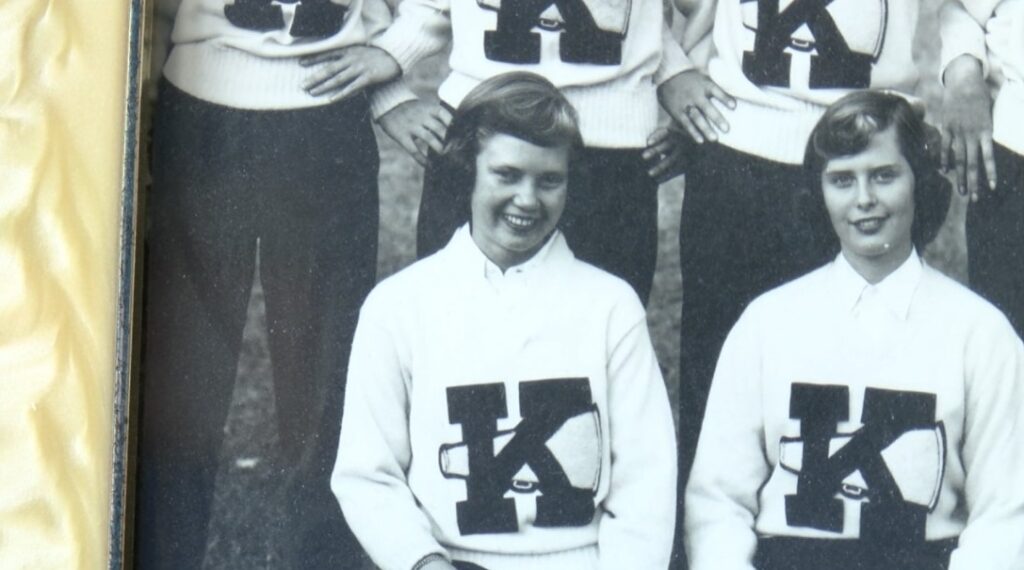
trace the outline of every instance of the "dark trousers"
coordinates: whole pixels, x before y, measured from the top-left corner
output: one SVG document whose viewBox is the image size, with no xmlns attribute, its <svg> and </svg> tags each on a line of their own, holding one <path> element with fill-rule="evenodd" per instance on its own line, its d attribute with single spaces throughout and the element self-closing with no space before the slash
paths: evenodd
<svg viewBox="0 0 1024 570">
<path fill-rule="evenodd" d="M 657 251 L 657 183 L 647 175 L 647 166 L 641 156 L 641 150 L 585 148 L 575 157 L 566 206 L 560 225 L 570 247 L 576 256 L 627 281 L 646 305 L 653 282 Z M 417 230 L 417 255 L 422 259 L 445 246 L 455 230 L 469 220 L 469 196 L 460 192 L 451 181 L 441 174 L 436 154 L 432 156 L 425 173 Z"/>
<path fill-rule="evenodd" d="M 924 542 L 913 546 L 895 547 L 891 545 L 882 545 L 856 540 L 832 540 L 776 537 L 759 539 L 753 566 L 760 570 L 944 570 L 948 568 L 951 555 L 958 545 L 957 538 Z"/>
<path fill-rule="evenodd" d="M 336 453 L 348 353 L 359 307 L 375 281 L 378 216 L 378 154 L 364 98 L 321 107 L 284 111 L 246 111 L 210 104 L 192 97 L 164 81 L 155 115 L 153 153 L 153 185 L 149 199 L 138 476 L 136 562 L 141 570 L 202 567 L 216 471 L 234 382 L 259 241 L 260 271 L 264 287 L 279 436 L 285 469 L 277 477 L 284 495 L 286 542 L 282 547 L 285 566 L 296 568 L 350 568 L 357 550 L 328 484 Z"/>
<path fill-rule="evenodd" d="M 1024 335 L 1024 157 L 996 143 L 995 155 L 999 185 L 995 191 L 989 190 L 984 175 L 980 182 L 984 189 L 978 201 L 969 205 L 966 229 L 969 265 L 969 276 L 971 287 L 1003 311 L 1009 319 L 1019 336 Z"/>
<path fill-rule="evenodd" d="M 834 236 L 822 236 L 808 216 L 808 200 L 801 167 L 774 162 L 736 151 L 722 145 L 706 144 L 699 147 L 687 170 L 680 228 L 680 250 L 683 300 L 681 313 L 679 484 L 679 505 L 683 504 L 684 491 L 696 447 L 710 385 L 719 353 L 729 331 L 750 301 L 760 294 L 820 266 L 836 253 Z M 682 567 L 681 541 L 677 541 L 674 567 Z M 677 518 L 682 529 L 683 513 L 681 508 Z"/>
</svg>

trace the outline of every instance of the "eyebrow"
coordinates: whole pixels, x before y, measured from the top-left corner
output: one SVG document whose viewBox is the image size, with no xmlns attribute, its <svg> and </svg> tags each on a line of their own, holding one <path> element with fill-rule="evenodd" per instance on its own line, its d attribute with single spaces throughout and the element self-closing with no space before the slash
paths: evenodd
<svg viewBox="0 0 1024 570">
<path fill-rule="evenodd" d="M 822 171 L 823 174 L 828 174 L 849 173 L 857 169 L 851 168 L 840 168 L 830 169 L 827 165 Z M 892 168 L 899 168 L 902 166 L 897 162 L 893 162 L 869 168 L 868 171 L 873 172 L 880 170 Z"/>
</svg>

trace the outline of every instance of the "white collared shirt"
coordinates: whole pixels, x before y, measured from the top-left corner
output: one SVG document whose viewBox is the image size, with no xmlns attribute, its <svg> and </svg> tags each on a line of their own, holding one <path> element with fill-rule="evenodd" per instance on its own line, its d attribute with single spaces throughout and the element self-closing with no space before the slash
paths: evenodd
<svg viewBox="0 0 1024 570">
<path fill-rule="evenodd" d="M 923 270 L 921 261 L 915 250 L 911 250 L 910 255 L 898 268 L 876 284 L 871 284 L 854 269 L 841 252 L 829 268 L 829 277 L 838 306 L 849 309 L 849 315 L 858 334 L 857 342 L 866 344 L 873 352 L 884 353 L 896 345 L 898 336 L 904 333 L 914 294 L 920 282 Z"/>
</svg>

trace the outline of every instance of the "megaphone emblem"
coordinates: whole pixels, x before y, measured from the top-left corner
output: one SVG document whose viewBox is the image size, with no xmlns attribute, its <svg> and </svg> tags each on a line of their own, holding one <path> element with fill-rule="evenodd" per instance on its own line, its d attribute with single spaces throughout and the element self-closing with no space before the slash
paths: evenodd
<svg viewBox="0 0 1024 570">
<path fill-rule="evenodd" d="M 902 434 L 880 452 L 882 458 L 905 502 L 919 505 L 932 510 L 937 504 L 943 476 L 946 456 L 946 441 L 944 427 L 941 422 L 927 428 L 910 429 Z M 780 466 L 792 474 L 800 474 L 803 469 L 804 443 L 801 438 L 783 438 L 780 442 Z M 848 499 L 858 501 L 870 501 L 873 493 L 859 470 L 855 470 L 844 478 L 837 493 Z M 829 457 L 833 456 L 849 443 L 857 434 L 838 434 L 829 440 Z"/>
<path fill-rule="evenodd" d="M 600 480 L 602 439 L 599 413 L 595 405 L 589 409 L 567 419 L 545 442 L 545 446 L 557 461 L 573 488 L 596 491 Z M 447 478 L 469 479 L 470 475 L 468 446 L 463 441 L 455 444 L 443 444 L 439 450 L 439 464 L 442 474 Z M 512 478 L 510 489 L 518 493 L 532 493 L 538 491 L 540 482 L 527 462 Z M 499 454 L 517 435 L 517 429 L 496 432 L 493 441 L 495 457 Z"/>
</svg>

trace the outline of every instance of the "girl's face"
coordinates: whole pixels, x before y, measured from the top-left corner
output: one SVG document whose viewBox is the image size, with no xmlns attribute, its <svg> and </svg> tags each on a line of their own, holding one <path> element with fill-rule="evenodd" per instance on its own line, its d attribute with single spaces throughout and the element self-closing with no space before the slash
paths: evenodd
<svg viewBox="0 0 1024 570">
<path fill-rule="evenodd" d="M 883 278 L 897 268 L 909 256 L 912 249 L 911 230 L 914 217 L 914 194 L 915 178 L 909 163 L 901 152 L 895 128 L 891 127 L 872 136 L 868 146 L 858 154 L 834 158 L 828 161 L 822 173 L 824 200 L 844 255 L 854 268 L 867 277 L 867 273 Z"/>
<path fill-rule="evenodd" d="M 526 261 L 538 251 L 555 228 L 564 210 L 568 185 L 569 147 L 542 147 L 509 135 L 498 133 L 483 139 L 476 161 L 476 177 L 471 199 L 472 236 L 476 244 L 489 259 L 504 270 Z"/>
</svg>

